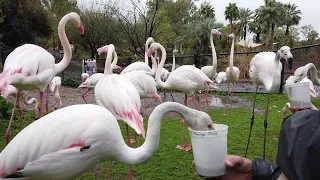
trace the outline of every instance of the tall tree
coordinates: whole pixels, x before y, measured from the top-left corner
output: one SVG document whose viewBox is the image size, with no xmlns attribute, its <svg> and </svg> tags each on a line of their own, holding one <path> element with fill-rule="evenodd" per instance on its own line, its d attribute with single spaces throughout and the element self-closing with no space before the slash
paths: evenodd
<svg viewBox="0 0 320 180">
<path fill-rule="evenodd" d="M 278 2 L 275 0 L 264 0 L 265 4 L 266 5 L 261 6 L 256 10 L 255 19 L 259 19 L 264 22 L 266 23 L 267 38 L 266 39 L 266 49 L 271 49 L 273 48 L 274 36 L 276 25 L 283 23 L 281 22 L 279 22 L 283 19 L 281 18 L 284 14 L 283 6 Z"/>
<path fill-rule="evenodd" d="M 229 20 L 230 26 L 230 34 L 233 33 L 233 24 L 235 20 L 239 17 L 239 10 L 236 4 L 237 3 L 229 3 L 229 4 L 226 8 L 225 13 L 224 11 L 225 19 L 228 20 Z"/>
<path fill-rule="evenodd" d="M 305 45 L 309 44 L 313 44 L 317 42 L 316 41 L 319 37 L 319 33 L 316 31 L 312 25 L 306 25 L 301 27 L 301 32 L 305 39 L 306 40 L 302 43 Z"/>
<path fill-rule="evenodd" d="M 12 48 L 14 48 L 22 44 L 27 43 L 37 43 L 40 37 L 49 37 L 52 31 L 48 19 L 48 15 L 42 4 L 40 0 L 21 1 L 15 0 L 11 0 L 9 1 L 1 1 L 0 5 L 0 9 L 3 14 L 5 18 L 2 23 L 0 30 L 0 34 L 2 34 L 2 38 L 1 41 L 6 45 Z"/>
<path fill-rule="evenodd" d="M 238 16 L 240 26 L 241 28 L 241 38 L 242 36 L 245 41 L 246 39 L 248 27 L 248 24 L 252 18 L 253 12 L 247 8 L 239 8 L 239 18 Z"/>
<path fill-rule="evenodd" d="M 295 4 L 290 4 L 284 4 L 283 9 L 284 7 L 284 13 L 285 17 L 284 19 L 284 23 L 286 26 L 285 36 L 284 40 L 284 44 L 287 45 L 289 44 L 288 39 L 289 41 L 289 35 L 290 27 L 294 25 L 298 25 L 301 19 L 300 15 L 302 14 L 301 12 Z"/>
</svg>

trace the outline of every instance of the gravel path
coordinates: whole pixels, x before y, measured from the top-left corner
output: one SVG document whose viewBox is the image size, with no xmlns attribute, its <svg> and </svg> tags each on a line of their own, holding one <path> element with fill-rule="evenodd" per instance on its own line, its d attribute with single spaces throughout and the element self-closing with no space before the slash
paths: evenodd
<svg viewBox="0 0 320 180">
<path fill-rule="evenodd" d="M 68 87 L 63 85 L 60 89 L 60 93 L 62 101 L 62 107 L 64 107 L 76 104 L 83 104 L 85 103 L 81 96 L 86 89 Z M 213 97 L 209 96 L 209 104 L 212 109 L 218 109 L 225 108 L 226 104 L 228 105 L 229 103 L 225 96 L 217 96 Z M 159 106 L 159 102 L 157 102 L 153 99 L 143 99 L 142 102 L 142 110 L 141 110 L 144 115 L 149 115 L 158 104 Z M 250 106 L 251 104 L 250 102 L 240 98 L 235 95 L 231 100 L 232 108 Z M 182 104 L 184 103 L 184 94 L 180 93 L 172 93 L 175 101 Z M 54 109 L 55 102 L 54 98 L 53 93 L 49 93 L 49 111 L 53 111 Z M 200 108 L 203 112 L 208 110 L 203 94 L 198 96 L 201 99 Z M 87 100 L 88 103 L 95 104 L 94 93 L 93 88 L 89 93 Z M 169 92 L 166 93 L 166 98 L 164 98 L 164 93 L 160 91 L 160 95 L 162 98 L 163 102 L 172 101 L 172 98 Z M 191 96 L 189 96 L 188 101 L 188 107 L 195 108 L 194 104 L 192 100 Z M 39 98 L 39 93 L 31 92 L 28 95 L 29 98 L 34 97 Z M 176 117 L 180 115 L 173 113 L 168 113 L 165 117 Z M 26 108 L 33 109 L 31 105 Z M 10 99 L 13 100 L 13 98 Z"/>
</svg>

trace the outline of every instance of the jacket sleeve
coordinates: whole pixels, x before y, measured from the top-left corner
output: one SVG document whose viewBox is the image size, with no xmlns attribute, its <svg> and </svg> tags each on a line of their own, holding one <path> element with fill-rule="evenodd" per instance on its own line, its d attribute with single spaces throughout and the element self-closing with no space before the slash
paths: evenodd
<svg viewBox="0 0 320 180">
<path fill-rule="evenodd" d="M 261 159 L 257 158 L 252 163 L 252 180 L 277 180 L 281 173 L 281 170 L 274 164 L 268 163 L 265 161 Z"/>
</svg>

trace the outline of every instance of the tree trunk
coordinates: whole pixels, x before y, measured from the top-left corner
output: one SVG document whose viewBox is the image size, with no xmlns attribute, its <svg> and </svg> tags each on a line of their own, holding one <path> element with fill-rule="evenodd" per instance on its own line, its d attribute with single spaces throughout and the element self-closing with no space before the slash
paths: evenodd
<svg viewBox="0 0 320 180">
<path fill-rule="evenodd" d="M 286 28 L 284 40 L 284 45 L 289 45 L 288 41 L 289 39 L 289 25 L 287 25 Z"/>
<path fill-rule="evenodd" d="M 256 43 L 260 43 L 261 42 L 260 38 L 260 34 L 262 33 L 257 33 L 256 36 Z"/>
<path fill-rule="evenodd" d="M 95 51 L 92 47 L 91 52 L 91 58 L 93 58 L 94 60 Z"/>
<path fill-rule="evenodd" d="M 271 35 L 269 41 L 269 45 L 271 50 L 273 50 L 274 36 L 275 28 L 275 24 L 272 24 L 271 27 Z"/>
<path fill-rule="evenodd" d="M 232 20 L 228 21 L 230 22 L 230 30 L 229 34 L 231 34 L 233 31 L 233 27 Z"/>
<path fill-rule="evenodd" d="M 244 32 L 243 36 L 244 40 L 246 40 L 247 30 L 247 24 L 245 24 L 244 27 Z"/>
<path fill-rule="evenodd" d="M 267 27 L 267 37 L 265 41 L 266 44 L 265 49 L 265 50 L 269 50 L 269 43 L 271 35 L 269 34 L 271 33 L 270 29 L 270 25 L 268 22 Z"/>
</svg>

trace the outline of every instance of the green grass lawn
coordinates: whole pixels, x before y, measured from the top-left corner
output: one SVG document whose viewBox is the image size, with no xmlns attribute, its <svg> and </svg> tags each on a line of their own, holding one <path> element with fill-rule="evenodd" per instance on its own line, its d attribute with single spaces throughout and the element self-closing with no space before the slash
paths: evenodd
<svg viewBox="0 0 320 180">
<path fill-rule="evenodd" d="M 181 151 L 175 148 L 181 141 L 182 125 L 177 117 L 176 119 L 165 119 L 162 124 L 160 146 L 158 150 L 151 159 L 144 164 L 133 166 L 133 176 L 139 179 L 198 179 L 194 175 L 194 171 L 191 165 L 193 158 L 192 152 Z M 251 113 L 252 109 L 247 107 L 248 108 L 242 108 L 232 109 L 232 116 L 224 116 L 225 110 L 211 110 L 210 115 L 215 123 L 225 124 L 229 126 L 228 141 L 228 153 L 230 154 L 244 156 L 250 124 Z M 266 157 L 268 161 L 275 162 L 279 131 L 281 126 L 282 120 L 280 111 L 287 101 L 287 95 L 271 95 L 270 101 L 269 120 L 269 124 L 267 132 L 267 142 Z M 249 150 L 249 159 L 262 158 L 263 152 L 263 125 L 264 115 L 256 114 L 255 117 L 255 122 Z M 84 180 L 91 179 L 107 179 L 109 171 L 109 162 L 103 162 L 98 165 L 80 178 Z M 114 162 L 113 179 L 126 179 L 128 169 L 126 165 L 120 163 Z M 266 99 L 267 95 L 257 94 L 257 108 L 263 110 L 265 109 Z M 0 148 L 3 149 L 5 145 L 5 140 L 4 135 L 7 122 L 1 121 L 1 133 L 4 137 L 0 139 Z M 253 100 L 253 94 L 234 94 L 237 96 L 251 100 Z M 19 132 L 19 122 L 14 123 L 13 135 Z M 313 104 L 318 107 L 320 107 L 320 100 L 313 100 Z M 125 127 L 124 123 L 119 123 L 124 134 Z M 191 142 L 188 134 L 187 133 L 187 143 Z M 33 115 L 29 115 L 29 119 L 33 119 Z M 145 127 L 147 127 L 147 118 L 146 116 Z M 127 139 L 125 135 L 123 139 Z M 136 144 L 133 145 L 135 148 Z"/>
</svg>

